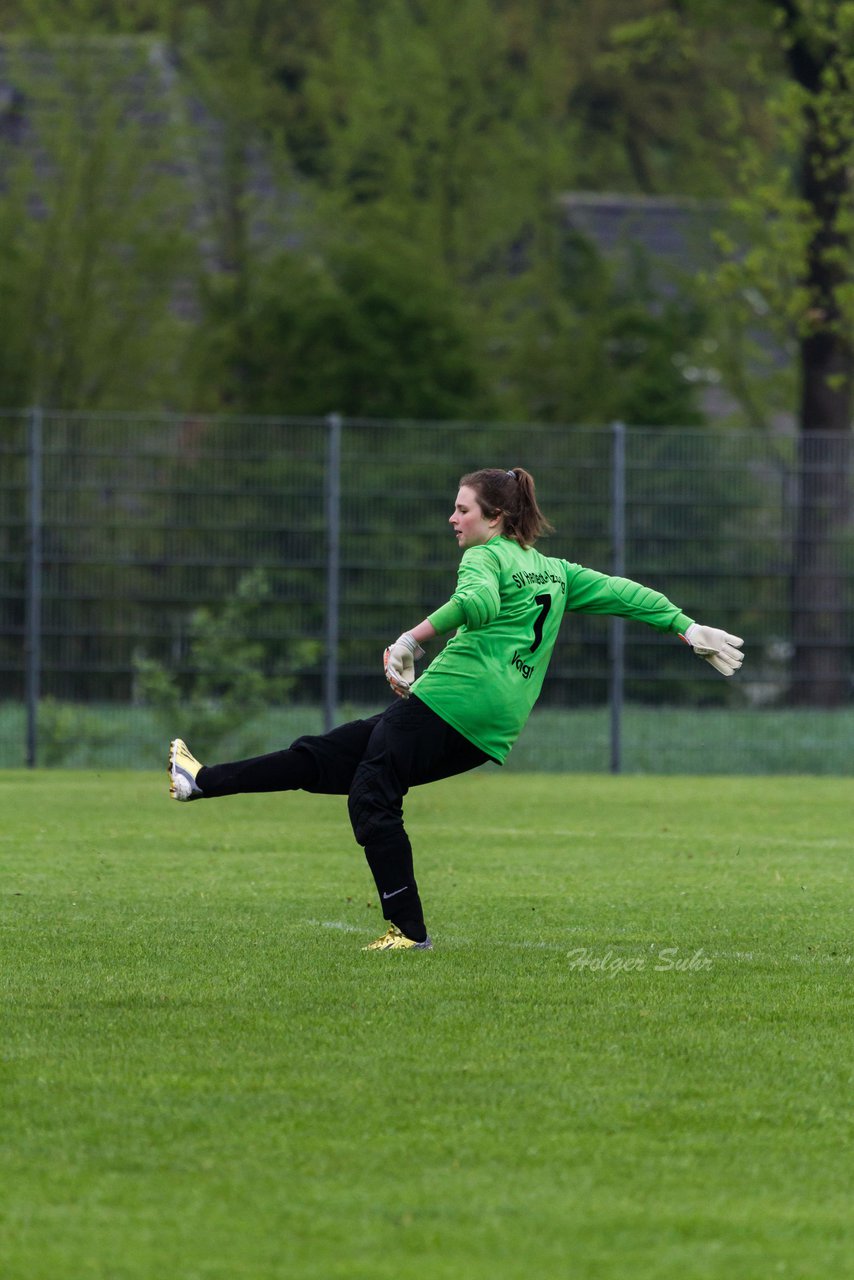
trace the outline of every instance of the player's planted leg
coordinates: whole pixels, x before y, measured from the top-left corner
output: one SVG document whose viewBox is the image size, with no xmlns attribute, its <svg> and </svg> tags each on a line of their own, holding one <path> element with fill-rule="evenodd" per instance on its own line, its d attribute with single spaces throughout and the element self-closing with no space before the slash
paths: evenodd
<svg viewBox="0 0 854 1280">
<path fill-rule="evenodd" d="M 424 920 L 423 909 L 415 878 L 411 845 L 403 825 L 400 797 L 390 794 L 397 789 L 387 777 L 385 789 L 382 780 L 383 771 L 375 761 L 362 764 L 357 771 L 348 799 L 348 807 L 355 838 L 363 848 L 375 882 L 383 915 L 393 925 L 383 939 L 378 939 L 371 949 L 398 949 L 405 945 L 397 936 L 424 949 L 431 946 Z"/>
</svg>

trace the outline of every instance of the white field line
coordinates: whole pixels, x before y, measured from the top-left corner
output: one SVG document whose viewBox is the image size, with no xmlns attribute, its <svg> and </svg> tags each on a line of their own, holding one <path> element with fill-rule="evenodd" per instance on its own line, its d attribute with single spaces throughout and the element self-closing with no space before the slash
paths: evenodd
<svg viewBox="0 0 854 1280">
<path fill-rule="evenodd" d="M 777 958 L 790 962 L 814 965 L 818 963 L 849 966 L 854 964 L 854 957 L 849 954 L 804 955 L 800 953 L 784 954 L 718 950 L 711 951 L 701 948 L 703 955 L 714 961 L 731 961 L 752 963 L 766 959 Z M 559 953 L 575 952 L 568 938 L 566 944 L 543 941 L 504 941 L 501 945 L 509 949 L 544 950 Z M 320 927 L 355 935 L 362 935 L 371 932 L 370 928 L 360 927 L 344 921 L 309 919 L 305 927 Z M 693 953 L 698 948 L 689 946 L 676 947 L 671 944 L 656 944 L 641 948 L 635 948 L 631 954 L 644 955 L 673 950 L 684 956 Z M 608 951 L 620 956 L 629 954 L 629 949 L 623 944 L 610 942 L 595 948 L 591 947 L 585 948 L 592 955 Z M 439 941 L 457 945 L 468 945 L 472 940 L 459 935 L 440 934 Z"/>
<path fill-rule="evenodd" d="M 370 931 L 343 921 L 311 919 L 305 923 L 309 926 L 327 928 L 351 934 L 362 934 Z M 537 942 L 513 941 L 502 944 L 508 947 L 522 949 L 544 949 L 559 952 L 566 950 L 562 945 L 545 942 Z M 442 942 L 464 945 L 472 940 L 456 935 L 449 935 L 442 933 Z"/>
</svg>

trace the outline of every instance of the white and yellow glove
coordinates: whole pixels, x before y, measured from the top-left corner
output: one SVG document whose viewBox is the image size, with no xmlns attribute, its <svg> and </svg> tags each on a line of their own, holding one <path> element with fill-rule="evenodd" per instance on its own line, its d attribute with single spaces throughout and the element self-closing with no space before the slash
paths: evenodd
<svg viewBox="0 0 854 1280">
<path fill-rule="evenodd" d="M 415 661 L 424 656 L 424 651 L 418 644 L 410 632 L 403 634 L 391 645 L 385 649 L 383 657 L 385 674 L 387 680 L 395 695 L 404 698 L 409 698 L 411 685 L 415 678 Z"/>
<path fill-rule="evenodd" d="M 719 672 L 726 677 L 732 676 L 742 665 L 744 656 L 741 650 L 744 640 L 722 630 L 693 623 L 681 637 L 693 648 L 694 652 L 708 662 Z"/>
</svg>

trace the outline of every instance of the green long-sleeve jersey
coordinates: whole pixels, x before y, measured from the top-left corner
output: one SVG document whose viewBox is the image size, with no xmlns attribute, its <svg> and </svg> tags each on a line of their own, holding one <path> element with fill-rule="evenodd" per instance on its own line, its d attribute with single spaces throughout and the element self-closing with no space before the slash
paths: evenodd
<svg viewBox="0 0 854 1280">
<path fill-rule="evenodd" d="M 642 621 L 663 632 L 683 633 L 694 621 L 658 592 L 627 579 L 611 576 L 539 552 L 498 534 L 486 544 L 467 549 L 461 559 L 456 590 L 448 602 L 428 617 L 439 635 L 457 628 L 456 633 L 413 685 L 415 695 L 494 760 L 503 762 L 524 726 L 540 692 L 565 612 L 621 616 Z"/>
</svg>

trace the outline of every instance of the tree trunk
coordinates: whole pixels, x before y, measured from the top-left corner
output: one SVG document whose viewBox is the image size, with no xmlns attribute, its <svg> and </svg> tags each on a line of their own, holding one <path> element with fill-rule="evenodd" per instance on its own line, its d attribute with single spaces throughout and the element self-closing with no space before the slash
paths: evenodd
<svg viewBox="0 0 854 1280">
<path fill-rule="evenodd" d="M 850 174 L 846 128 L 834 128 L 833 111 L 828 112 L 828 88 L 824 76 L 839 49 L 807 38 L 802 25 L 789 50 L 790 65 L 800 85 L 808 91 L 801 191 L 816 220 L 808 251 L 804 281 L 811 301 L 800 346 L 799 499 L 795 529 L 791 598 L 794 649 L 791 698 L 795 704 L 828 707 L 842 706 L 850 697 L 850 649 L 843 578 L 845 568 L 842 550 L 851 518 L 851 414 L 854 377 L 854 344 L 839 300 L 850 277 L 851 242 L 841 222 L 849 196 Z"/>
<path fill-rule="evenodd" d="M 792 628 L 794 648 L 790 699 L 794 704 L 830 708 L 844 705 L 850 697 L 849 633 L 842 547 L 849 522 L 851 505 L 850 482 L 851 438 L 847 430 L 829 434 L 806 430 L 800 434 L 798 456 L 800 479 L 791 589 Z"/>
</svg>

